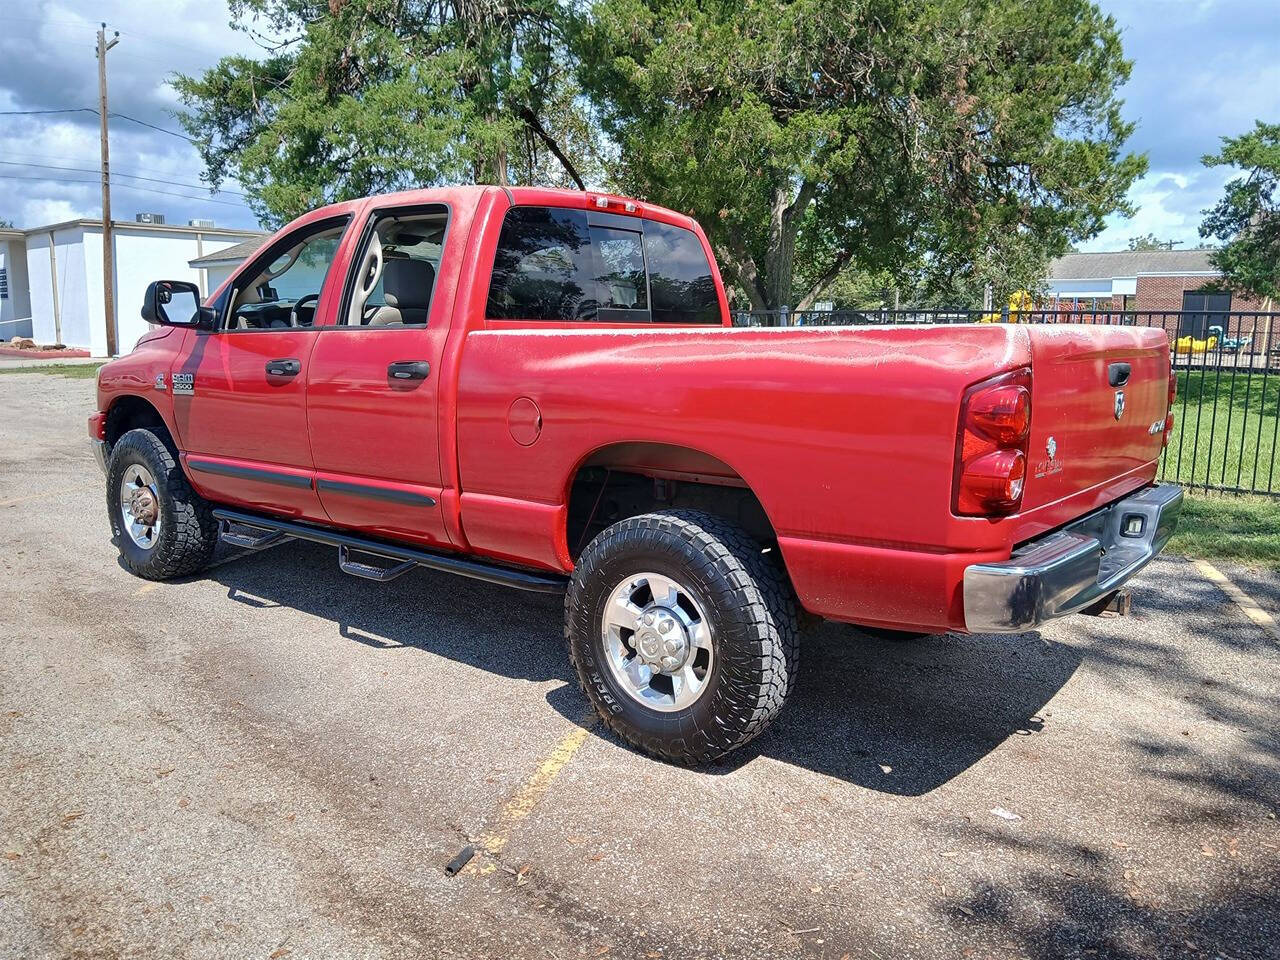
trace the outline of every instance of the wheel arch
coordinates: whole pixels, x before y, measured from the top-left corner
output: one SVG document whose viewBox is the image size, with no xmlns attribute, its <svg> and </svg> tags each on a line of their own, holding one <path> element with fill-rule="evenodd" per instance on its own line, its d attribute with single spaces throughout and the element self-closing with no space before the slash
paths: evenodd
<svg viewBox="0 0 1280 960">
<path fill-rule="evenodd" d="M 104 427 L 104 438 L 108 446 L 108 453 L 122 435 L 130 430 L 140 428 L 152 430 L 169 449 L 175 460 L 180 463 L 176 441 L 173 433 L 160 410 L 148 400 L 135 394 L 123 394 L 113 399 L 106 412 Z"/>
<path fill-rule="evenodd" d="M 680 506 L 696 508 L 736 523 L 765 545 L 777 543 L 775 530 L 762 502 L 745 478 L 730 464 L 709 453 L 687 445 L 652 442 L 630 441 L 605 444 L 584 455 L 570 474 L 565 487 L 564 541 L 569 558 L 575 560 L 594 534 L 612 523 L 654 510 Z"/>
</svg>

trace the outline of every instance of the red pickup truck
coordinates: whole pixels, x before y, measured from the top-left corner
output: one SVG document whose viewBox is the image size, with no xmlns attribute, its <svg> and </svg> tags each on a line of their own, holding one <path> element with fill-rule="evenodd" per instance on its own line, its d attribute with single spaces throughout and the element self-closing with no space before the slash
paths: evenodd
<svg viewBox="0 0 1280 960">
<path fill-rule="evenodd" d="M 795 686 L 800 621 L 817 616 L 895 631 L 1018 631 L 1104 602 L 1168 541 L 1182 501 L 1180 488 L 1153 483 L 1175 392 L 1166 333 L 1138 327 L 997 325 L 733 329 L 719 273 L 704 234 L 692 219 L 650 204 L 606 195 L 527 188 L 455 187 L 368 198 L 317 209 L 279 231 L 203 304 L 193 283 L 157 281 L 148 291 L 142 315 L 156 325 L 130 353 L 103 366 L 89 431 L 107 476 L 107 513 L 126 568 L 155 580 L 192 574 L 208 564 L 219 536 L 250 550 L 295 537 L 335 546 L 344 572 L 384 581 L 420 565 L 532 591 L 565 591 L 565 638 L 584 689 L 611 728 L 658 757 L 690 764 L 716 758 L 759 734 Z"/>
</svg>

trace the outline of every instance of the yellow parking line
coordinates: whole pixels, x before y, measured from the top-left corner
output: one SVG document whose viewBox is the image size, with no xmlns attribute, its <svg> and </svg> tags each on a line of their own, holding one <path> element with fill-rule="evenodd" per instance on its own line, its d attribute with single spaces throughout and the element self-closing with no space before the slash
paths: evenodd
<svg viewBox="0 0 1280 960">
<path fill-rule="evenodd" d="M 1222 589 L 1227 595 L 1248 618 L 1268 633 L 1274 639 L 1280 642 L 1280 626 L 1272 615 L 1263 609 L 1247 594 L 1215 566 L 1205 560 L 1195 560 L 1195 565 L 1202 574 Z"/>
<path fill-rule="evenodd" d="M 479 839 L 477 846 L 492 856 L 501 852 L 509 842 L 511 830 L 530 815 L 543 798 L 554 780 L 584 744 L 597 717 L 593 713 L 581 721 L 579 726 L 564 737 L 529 778 L 507 801 L 498 815 L 491 830 Z M 474 873 L 485 874 L 495 871 L 496 865 L 491 861 L 483 864 L 475 863 L 472 868 Z"/>
</svg>

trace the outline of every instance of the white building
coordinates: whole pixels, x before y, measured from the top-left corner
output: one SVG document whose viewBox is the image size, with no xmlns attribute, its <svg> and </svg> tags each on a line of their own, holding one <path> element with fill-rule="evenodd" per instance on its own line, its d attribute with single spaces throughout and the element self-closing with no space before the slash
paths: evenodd
<svg viewBox="0 0 1280 960">
<path fill-rule="evenodd" d="M 206 295 L 213 291 L 266 242 L 268 235 L 261 234 L 235 244 L 198 257 L 190 261 L 188 265 L 193 269 L 203 271 L 206 278 L 207 288 L 202 290 Z"/>
<path fill-rule="evenodd" d="M 25 275 L 22 279 L 31 326 L 29 335 L 40 343 L 58 343 L 89 350 L 94 357 L 107 355 L 107 337 L 102 270 L 102 221 L 81 219 L 22 231 L 0 231 L 0 255 L 13 264 L 23 249 Z M 127 353 L 148 327 L 139 314 L 147 285 L 154 280 L 184 280 L 197 283 L 205 294 L 215 287 L 223 275 L 210 276 L 210 271 L 189 262 L 262 235 L 259 231 L 118 221 L 113 221 L 115 334 L 117 353 Z M 10 266 L 9 292 L 14 311 L 22 309 L 15 297 L 16 274 Z M 7 339 L 15 333 L 0 332 L 0 338 Z"/>
<path fill-rule="evenodd" d="M 27 275 L 25 234 L 19 230 L 0 228 L 0 340 L 8 340 L 15 336 L 31 336 L 31 315 Z"/>
</svg>

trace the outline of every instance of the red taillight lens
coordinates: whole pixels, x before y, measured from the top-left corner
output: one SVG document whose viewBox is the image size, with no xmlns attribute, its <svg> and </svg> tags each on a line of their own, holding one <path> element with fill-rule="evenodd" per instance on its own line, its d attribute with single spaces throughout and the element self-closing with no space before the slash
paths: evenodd
<svg viewBox="0 0 1280 960">
<path fill-rule="evenodd" d="M 1015 449 L 994 451 L 975 458 L 967 463 L 961 475 L 958 496 L 959 513 L 970 513 L 979 515 L 1012 513 L 1021 501 L 1026 472 L 1026 458 L 1024 452 Z"/>
<path fill-rule="evenodd" d="M 1174 426 L 1174 419 L 1173 409 L 1177 393 L 1177 376 L 1175 371 L 1171 369 L 1169 377 L 1168 390 L 1168 404 L 1162 439 L 1162 447 L 1167 446 Z"/>
<path fill-rule="evenodd" d="M 1026 387 L 1018 384 L 1009 384 L 984 390 L 971 398 L 969 409 L 969 420 L 971 425 L 1004 448 L 1019 445 L 1027 438 L 1030 425 L 1030 393 Z"/>
<path fill-rule="evenodd" d="M 1016 512 L 1021 504 L 1027 470 L 1026 450 L 1030 433 L 1031 414 L 1030 371 L 1025 369 L 997 377 L 969 388 L 962 401 L 956 452 L 953 510 L 957 515 L 978 516 L 1002 516 Z"/>
</svg>

